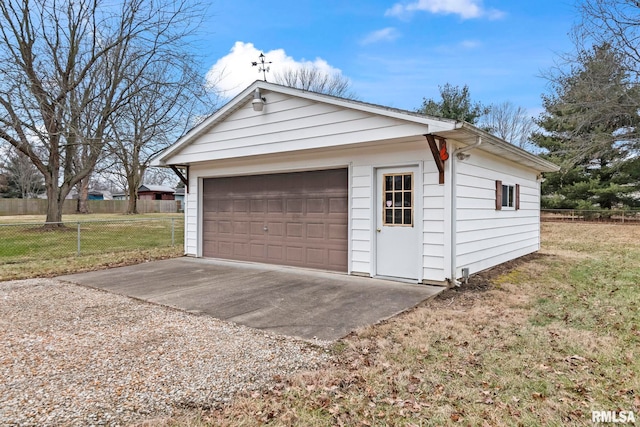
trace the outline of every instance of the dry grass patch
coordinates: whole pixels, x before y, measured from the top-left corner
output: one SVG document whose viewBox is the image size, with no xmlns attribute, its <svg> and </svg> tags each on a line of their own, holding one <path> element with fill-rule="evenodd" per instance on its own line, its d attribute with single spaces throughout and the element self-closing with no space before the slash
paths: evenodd
<svg viewBox="0 0 640 427">
<path fill-rule="evenodd" d="M 238 397 L 232 404 L 213 411 L 187 414 L 163 421 L 160 425 L 220 425 L 224 426 L 283 425 L 325 426 L 330 425 L 363 426 L 483 425 L 488 426 L 591 425 L 591 410 L 632 411 L 640 418 L 640 317 L 637 310 L 640 305 L 640 227 L 602 224 L 543 224 L 543 249 L 540 253 L 475 276 L 468 287 L 450 290 L 412 310 L 378 325 L 362 329 L 335 344 L 333 361 L 322 369 L 288 378 L 275 378 L 271 387 L 258 393 Z"/>
<path fill-rule="evenodd" d="M 62 275 L 117 267 L 182 256 L 184 251 L 181 245 L 172 247 L 162 247 L 140 250 L 98 254 L 52 259 L 35 259 L 13 263 L 0 263 L 0 281 L 16 280 L 39 277 L 53 277 Z"/>
</svg>

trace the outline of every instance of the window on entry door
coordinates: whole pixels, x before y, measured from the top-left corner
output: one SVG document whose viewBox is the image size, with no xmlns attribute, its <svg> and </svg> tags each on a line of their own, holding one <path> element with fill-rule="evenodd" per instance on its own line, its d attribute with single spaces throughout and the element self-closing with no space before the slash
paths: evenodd
<svg viewBox="0 0 640 427">
<path fill-rule="evenodd" d="M 383 224 L 386 226 L 413 226 L 413 173 L 402 173 L 398 174 L 384 174 L 383 203 Z"/>
</svg>

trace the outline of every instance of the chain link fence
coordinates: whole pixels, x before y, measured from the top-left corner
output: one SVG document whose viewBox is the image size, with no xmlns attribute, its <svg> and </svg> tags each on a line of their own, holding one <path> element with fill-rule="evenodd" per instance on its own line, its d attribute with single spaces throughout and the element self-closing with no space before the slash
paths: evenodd
<svg viewBox="0 0 640 427">
<path fill-rule="evenodd" d="M 548 222 L 594 222 L 613 223 L 640 224 L 640 210 L 591 210 L 569 209 L 541 209 L 541 220 Z"/>
<path fill-rule="evenodd" d="M 26 260 L 63 258 L 68 256 L 134 251 L 160 247 L 183 245 L 184 237 L 184 217 L 171 217 L 169 218 L 80 221 L 56 223 L 22 223 L 0 224 L 0 263 L 19 263 Z"/>
</svg>

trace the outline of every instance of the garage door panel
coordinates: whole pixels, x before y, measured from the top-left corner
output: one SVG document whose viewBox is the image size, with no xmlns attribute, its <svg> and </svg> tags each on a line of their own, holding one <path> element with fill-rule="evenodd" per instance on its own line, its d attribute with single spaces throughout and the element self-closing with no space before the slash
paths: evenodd
<svg viewBox="0 0 640 427">
<path fill-rule="evenodd" d="M 257 236 L 263 236 L 265 233 L 264 229 L 264 225 L 265 225 L 263 221 L 259 222 L 252 221 L 250 224 L 250 228 L 252 237 Z"/>
<path fill-rule="evenodd" d="M 327 188 L 331 189 L 335 189 L 337 191 L 341 191 L 345 188 L 344 180 L 347 179 L 343 173 L 343 171 L 346 172 L 346 169 L 336 169 L 326 174 L 327 184 Z"/>
<path fill-rule="evenodd" d="M 272 214 L 270 213 L 282 214 L 283 212 L 283 200 L 281 199 L 269 199 L 267 203 L 267 213 Z"/>
<path fill-rule="evenodd" d="M 295 239 L 302 238 L 303 236 L 303 224 L 299 223 L 288 222 L 286 226 L 286 238 L 289 239 Z"/>
<path fill-rule="evenodd" d="M 236 220 L 234 221 L 233 222 L 233 233 L 236 235 L 243 235 L 248 234 L 250 226 L 249 222 L 245 220 L 244 221 L 240 220 Z"/>
<path fill-rule="evenodd" d="M 210 200 L 212 199 L 206 200 L 206 198 L 203 202 L 203 211 L 205 214 L 210 213 L 214 213 L 218 211 L 218 207 L 217 200 Z"/>
<path fill-rule="evenodd" d="M 347 267 L 348 207 L 348 174 L 346 169 L 338 170 L 306 172 L 245 177 L 236 177 L 205 179 L 203 183 L 203 256 L 345 271 Z"/>
<path fill-rule="evenodd" d="M 204 233 L 203 236 L 203 252 L 208 253 L 216 253 L 218 252 L 217 248 L 218 244 L 218 242 L 214 240 L 213 241 L 211 237 L 207 240 L 206 238 L 208 233 Z"/>
<path fill-rule="evenodd" d="M 264 259 L 265 248 L 265 244 L 252 242 L 250 245 L 250 255 L 251 259 Z"/>
<path fill-rule="evenodd" d="M 260 199 L 252 199 L 251 198 L 250 203 L 251 208 L 250 209 L 251 213 L 264 213 L 266 204 L 264 200 Z"/>
<path fill-rule="evenodd" d="M 217 232 L 221 234 L 231 234 L 232 232 L 232 222 L 230 221 L 219 221 L 217 222 L 218 226 Z"/>
<path fill-rule="evenodd" d="M 306 251 L 307 260 L 309 264 L 326 265 L 326 254 L 327 250 L 323 249 L 310 247 Z"/>
<path fill-rule="evenodd" d="M 233 210 L 234 214 L 247 213 L 248 213 L 249 201 L 245 199 L 235 199 L 237 200 L 233 200 Z"/>
<path fill-rule="evenodd" d="M 278 222 L 268 221 L 267 226 L 268 230 L 267 231 L 269 238 L 274 237 L 283 237 L 284 233 L 285 224 L 282 222 Z"/>
<path fill-rule="evenodd" d="M 229 199 L 219 199 L 217 205 L 217 212 L 222 213 L 229 213 L 233 212 L 233 201 Z"/>
<path fill-rule="evenodd" d="M 329 264 L 334 266 L 338 270 L 347 268 L 347 262 L 346 264 L 347 256 L 347 251 L 343 250 L 329 250 Z"/>
<path fill-rule="evenodd" d="M 218 232 L 217 231 L 217 222 L 213 220 L 208 220 L 205 216 L 203 223 L 203 238 L 209 234 Z"/>
<path fill-rule="evenodd" d="M 287 262 L 288 261 L 292 263 L 298 263 L 302 264 L 304 261 L 304 249 L 303 247 L 293 246 L 288 246 L 286 249 Z"/>
<path fill-rule="evenodd" d="M 233 255 L 237 257 L 247 257 L 250 255 L 249 252 L 249 245 L 248 243 L 244 243 L 234 242 L 233 247 Z"/>
<path fill-rule="evenodd" d="M 348 209 L 348 204 L 346 199 L 337 197 L 333 197 L 329 199 L 329 214 L 338 214 L 347 213 Z"/>
<path fill-rule="evenodd" d="M 267 257 L 268 261 L 278 263 L 282 263 L 283 259 L 283 247 L 280 245 L 267 245 Z"/>
<path fill-rule="evenodd" d="M 221 256 L 232 256 L 233 254 L 233 243 L 228 241 L 220 241 L 218 245 L 218 251 Z"/>
<path fill-rule="evenodd" d="M 303 198 L 288 198 L 286 202 L 287 209 L 286 209 L 288 214 L 303 214 L 304 200 Z"/>
<path fill-rule="evenodd" d="M 343 224 L 329 224 L 328 227 L 328 238 L 332 240 L 337 240 L 341 241 L 348 232 L 348 228 L 347 225 Z"/>
<path fill-rule="evenodd" d="M 319 198 L 309 198 L 311 199 L 307 199 L 307 213 L 319 213 L 324 214 L 325 212 L 325 199 Z"/>
<path fill-rule="evenodd" d="M 325 224 L 321 223 L 309 223 L 311 224 L 307 224 L 306 231 L 307 229 L 307 236 L 305 236 L 309 239 L 324 239 L 325 235 Z"/>
</svg>

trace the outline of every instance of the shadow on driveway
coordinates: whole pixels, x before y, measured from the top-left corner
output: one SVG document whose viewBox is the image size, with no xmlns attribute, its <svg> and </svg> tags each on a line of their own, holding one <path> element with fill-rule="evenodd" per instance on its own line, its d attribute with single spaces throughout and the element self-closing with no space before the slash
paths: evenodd
<svg viewBox="0 0 640 427">
<path fill-rule="evenodd" d="M 285 267 L 183 257 L 105 270 L 61 276 L 57 279 L 113 292 L 199 314 L 203 314 L 274 333 L 310 340 L 316 339 L 331 341 L 341 338 L 357 328 L 381 321 L 415 306 L 445 289 L 435 286 L 412 284 Z"/>
</svg>

